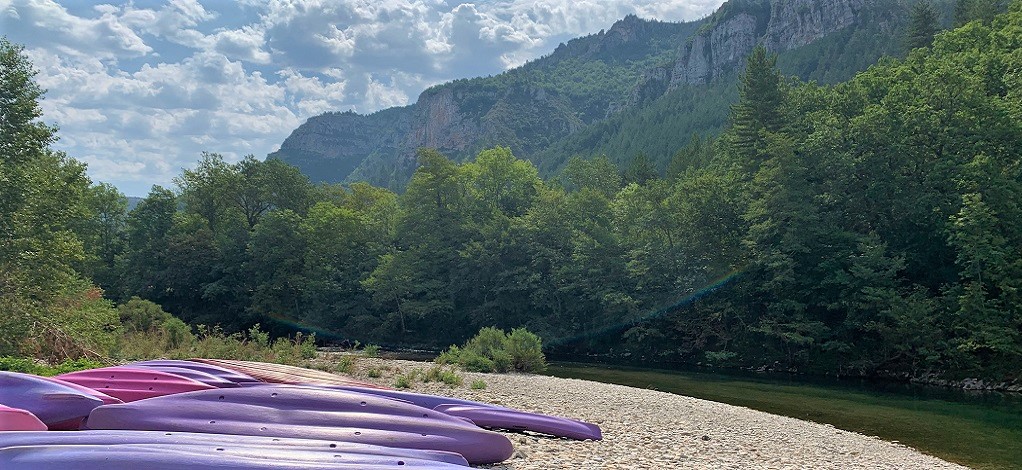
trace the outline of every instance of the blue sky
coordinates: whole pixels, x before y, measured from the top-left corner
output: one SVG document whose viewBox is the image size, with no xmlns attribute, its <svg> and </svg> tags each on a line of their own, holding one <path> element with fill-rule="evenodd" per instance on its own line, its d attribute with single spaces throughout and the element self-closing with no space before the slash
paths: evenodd
<svg viewBox="0 0 1022 470">
<path fill-rule="evenodd" d="M 450 0 L 243 0 L 236 1 L 158 0 L 118 2 L 31 0 L 0 0 L 0 32 L 13 42 L 23 44 L 39 72 L 36 80 L 48 91 L 42 103 L 45 121 L 60 126 L 57 148 L 88 164 L 92 180 L 112 183 L 129 196 L 144 196 L 155 183 L 171 188 L 173 177 L 194 164 L 202 151 L 221 152 L 231 162 L 251 153 L 262 159 L 308 118 L 326 111 L 353 111 L 364 113 L 413 102 L 426 87 L 453 79 L 495 74 L 550 52 L 561 42 L 605 29 L 627 14 L 667 21 L 693 20 L 713 12 L 724 0 L 512 0 L 465 2 Z"/>
</svg>

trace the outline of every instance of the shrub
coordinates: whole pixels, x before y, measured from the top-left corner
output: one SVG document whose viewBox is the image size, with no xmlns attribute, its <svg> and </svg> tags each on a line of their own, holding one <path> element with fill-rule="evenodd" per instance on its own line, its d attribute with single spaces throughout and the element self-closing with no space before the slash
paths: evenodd
<svg viewBox="0 0 1022 470">
<path fill-rule="evenodd" d="M 40 375 L 49 375 L 45 373 L 48 369 L 48 367 L 26 358 L 19 358 L 7 356 L 2 356 L 0 359 L 0 371 L 6 371 Z"/>
<path fill-rule="evenodd" d="M 454 371 L 439 365 L 437 365 L 426 371 L 423 377 L 423 382 L 441 382 L 453 386 L 460 386 L 463 382 L 463 378 Z"/>
<path fill-rule="evenodd" d="M 410 388 L 417 378 L 420 372 L 418 369 L 414 369 L 404 374 L 400 374 L 396 376 L 394 386 L 397 388 Z"/>
<path fill-rule="evenodd" d="M 487 384 L 484 380 L 478 379 L 474 380 L 471 384 L 471 389 L 476 390 L 481 390 L 487 388 Z"/>
<path fill-rule="evenodd" d="M 334 368 L 335 372 L 345 374 L 350 374 L 354 371 L 356 362 L 356 356 L 346 354 L 341 356 Z"/>
<path fill-rule="evenodd" d="M 163 325 L 166 321 L 174 318 L 171 314 L 163 310 L 161 306 L 153 302 L 136 297 L 133 297 L 125 303 L 118 306 L 117 310 L 120 321 L 126 333 L 143 332 L 151 332 L 156 330 Z"/>
<path fill-rule="evenodd" d="M 380 350 L 380 345 L 370 344 L 366 345 L 362 351 L 362 354 L 366 357 L 378 357 Z"/>
<path fill-rule="evenodd" d="M 511 334 L 507 336 L 505 343 L 506 350 L 512 361 L 512 366 L 515 370 L 525 372 L 543 372 L 546 368 L 545 356 L 542 351 L 542 340 L 536 335 L 523 328 L 512 329 Z"/>
<path fill-rule="evenodd" d="M 366 375 L 371 378 L 377 378 L 381 377 L 382 374 L 380 369 L 378 368 L 370 368 L 372 369 L 367 370 Z"/>
<path fill-rule="evenodd" d="M 514 329 L 509 336 L 502 330 L 490 327 L 486 327 L 461 347 L 453 345 L 434 360 L 439 364 L 458 364 L 466 370 L 480 372 L 508 372 L 512 370 L 522 372 L 540 372 L 546 369 L 545 357 L 542 351 L 542 341 L 538 336 L 523 328 Z"/>
<path fill-rule="evenodd" d="M 165 340 L 167 349 L 176 349 L 184 346 L 189 345 L 195 341 L 195 337 L 190 326 L 180 319 L 175 317 L 171 317 L 163 321 L 161 327 Z"/>
</svg>

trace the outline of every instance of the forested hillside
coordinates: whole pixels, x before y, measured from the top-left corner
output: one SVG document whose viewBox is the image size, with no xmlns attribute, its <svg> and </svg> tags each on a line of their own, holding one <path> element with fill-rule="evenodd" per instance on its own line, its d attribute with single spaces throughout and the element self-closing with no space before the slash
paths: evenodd
<svg viewBox="0 0 1022 470">
<path fill-rule="evenodd" d="M 887 59 L 842 84 L 822 85 L 786 77 L 777 67 L 778 58 L 760 46 L 751 53 L 737 86 L 738 100 L 719 139 L 693 138 L 660 173 L 648 157 L 637 157 L 623 173 L 608 158 L 569 159 L 558 178 L 543 180 L 536 166 L 503 146 L 481 151 L 470 161 L 458 164 L 435 150 L 420 150 L 417 169 L 403 194 L 365 184 L 315 185 L 297 169 L 279 160 L 227 162 L 212 153 L 178 177 L 176 191 L 157 187 L 129 213 L 125 198 L 107 185 L 90 185 L 79 163 L 48 148 L 55 131 L 41 124 L 31 69 L 17 48 L 3 42 L 3 148 L 0 251 L 0 353 L 76 354 L 103 344 L 118 327 L 111 303 L 141 296 L 192 324 L 219 324 L 233 332 L 261 322 L 278 332 L 315 331 L 320 339 L 373 341 L 396 346 L 442 347 L 465 340 L 481 327 L 528 327 L 555 350 L 812 372 L 883 376 L 1017 379 L 1022 358 L 1022 152 L 1022 2 L 1015 1 L 1008 12 L 994 18 L 961 15 L 962 27 L 938 35 L 915 29 L 918 46 L 903 60 Z"/>
<path fill-rule="evenodd" d="M 536 165 L 545 178 L 557 174 L 571 156 L 606 156 L 621 167 L 641 152 L 661 171 L 693 134 L 716 136 L 727 122 L 728 110 L 738 97 L 734 92 L 745 57 L 757 43 L 779 54 L 778 66 L 785 74 L 826 84 L 846 80 L 884 56 L 903 57 L 906 50 L 903 39 L 913 2 L 880 0 L 730 0 L 711 16 L 699 21 L 678 24 L 644 20 L 631 15 L 615 23 L 610 29 L 563 44 L 551 54 L 495 76 L 458 80 L 425 90 L 415 103 L 370 114 L 329 113 L 311 118 L 291 134 L 271 156 L 297 166 L 314 181 L 341 182 L 363 181 L 401 192 L 414 171 L 416 148 L 435 148 L 457 162 L 466 161 L 486 147 L 504 146 Z M 933 4 L 933 27 L 940 28 L 952 15 L 952 1 L 939 0 Z"/>
</svg>

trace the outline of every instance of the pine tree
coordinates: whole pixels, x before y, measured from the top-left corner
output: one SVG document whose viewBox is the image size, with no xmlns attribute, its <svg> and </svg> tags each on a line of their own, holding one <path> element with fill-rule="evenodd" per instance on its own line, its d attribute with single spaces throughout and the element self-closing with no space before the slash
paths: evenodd
<svg viewBox="0 0 1022 470">
<path fill-rule="evenodd" d="M 938 30 L 938 14 L 932 5 L 928 1 L 922 0 L 914 5 L 910 14 L 910 20 L 905 39 L 906 49 L 910 51 L 917 48 L 924 48 L 928 47 L 932 44 L 934 37 Z"/>
<path fill-rule="evenodd" d="M 748 56 L 746 70 L 739 82 L 739 102 L 732 106 L 731 115 L 733 147 L 744 164 L 754 160 L 758 149 L 762 146 L 764 137 L 763 132 L 778 132 L 784 122 L 782 107 L 787 93 L 780 73 L 776 66 L 777 54 L 769 54 L 761 44 Z"/>
</svg>

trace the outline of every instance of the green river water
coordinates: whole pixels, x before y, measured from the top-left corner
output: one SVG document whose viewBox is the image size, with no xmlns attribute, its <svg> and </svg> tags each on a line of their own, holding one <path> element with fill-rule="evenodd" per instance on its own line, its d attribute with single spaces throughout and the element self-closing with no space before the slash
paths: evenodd
<svg viewBox="0 0 1022 470">
<path fill-rule="evenodd" d="M 796 418 L 831 424 L 838 428 L 899 442 L 931 455 L 979 469 L 1022 469 L 1022 394 L 971 393 L 934 387 L 860 381 L 819 380 L 747 374 L 731 375 L 692 371 L 671 371 L 588 364 L 554 362 L 546 373 L 553 376 L 583 379 L 652 389 L 741 406 Z"/>
</svg>

